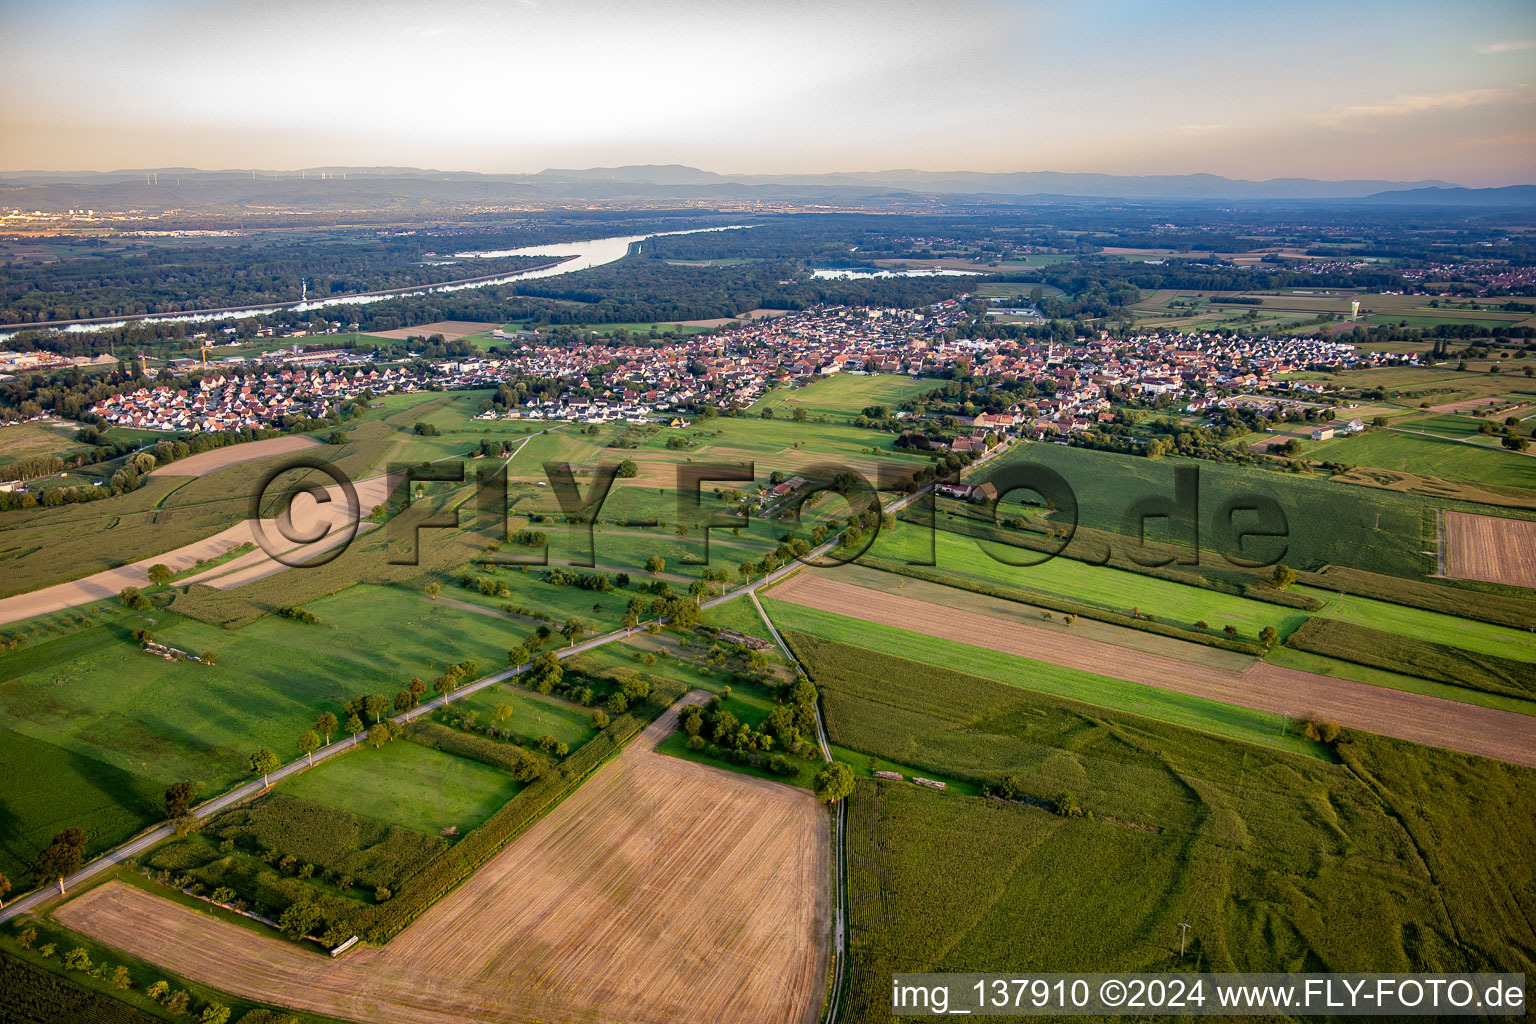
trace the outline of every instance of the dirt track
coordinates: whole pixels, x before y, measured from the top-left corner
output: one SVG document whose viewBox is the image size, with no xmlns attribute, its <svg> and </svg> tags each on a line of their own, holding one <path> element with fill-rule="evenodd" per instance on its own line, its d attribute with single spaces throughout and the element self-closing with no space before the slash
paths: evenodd
<svg viewBox="0 0 1536 1024">
<path fill-rule="evenodd" d="M 671 710 L 581 788 L 384 948 L 358 948 L 336 961 L 223 922 L 120 883 L 107 883 L 62 906 L 55 914 L 65 925 L 176 972 L 250 998 L 353 1020 L 447 1024 L 538 1021 L 544 1024 L 670 1024 L 683 1020 L 813 1024 L 820 1010 L 827 966 L 829 840 L 826 814 L 807 792 L 654 753 L 653 746 L 676 726 Z M 684 700 L 700 702 L 708 695 L 697 690 Z"/>
<path fill-rule="evenodd" d="M 773 598 L 915 632 L 1223 702 L 1296 717 L 1319 717 L 1361 730 L 1536 767 L 1536 722 L 1528 716 L 1259 663 L 1239 672 L 1199 665 L 1005 620 L 846 584 L 812 572 L 802 572 L 770 591 Z"/>
<path fill-rule="evenodd" d="M 288 435 L 213 449 L 158 467 L 151 471 L 150 476 L 199 477 L 226 467 L 264 457 L 301 451 L 318 446 L 322 443 L 311 437 L 299 435 Z"/>
<path fill-rule="evenodd" d="M 1444 565 L 1446 576 L 1536 588 L 1536 521 L 1446 511 L 1444 515 Z"/>
</svg>

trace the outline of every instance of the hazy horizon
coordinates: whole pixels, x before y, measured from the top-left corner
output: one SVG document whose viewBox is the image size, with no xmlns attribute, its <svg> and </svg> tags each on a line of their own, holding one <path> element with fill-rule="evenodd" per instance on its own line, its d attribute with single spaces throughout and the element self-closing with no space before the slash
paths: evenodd
<svg viewBox="0 0 1536 1024">
<path fill-rule="evenodd" d="M 1473 187 L 1536 182 L 1535 6 L 1505 0 L 1476 6 L 1298 3 L 1280 6 L 1192 2 L 1175 8 L 1125 0 L 1101 0 L 1068 10 L 1037 2 L 899 0 L 877 7 L 845 1 L 772 0 L 747 7 L 690 0 L 521 0 L 505 5 L 283 0 L 196 5 L 183 0 L 10 2 L 0 52 L 12 75 L 0 104 L 4 170 L 381 166 L 524 174 L 546 169 L 677 163 L 732 174 L 822 174 L 923 167 L 1143 175 L 1205 173 L 1255 181 L 1273 178 L 1443 180 Z"/>
<path fill-rule="evenodd" d="M 725 179 L 763 177 L 785 178 L 904 174 L 931 176 L 981 174 L 1026 174 L 1105 175 L 1117 177 L 1176 177 L 1210 175 L 1230 180 L 1260 183 L 1269 180 L 1297 179 L 1336 182 L 1356 180 L 1405 182 L 1440 181 L 1450 185 L 1465 186 L 1462 182 L 1446 179 L 1365 175 L 1324 179 L 1309 175 L 1275 175 L 1268 178 L 1244 178 L 1203 170 L 1156 172 L 1113 172 L 1087 168 L 1022 167 L 987 170 L 965 167 L 880 167 L 815 169 L 779 172 L 744 169 L 724 170 L 669 161 L 645 163 L 539 167 L 535 169 L 493 170 L 447 166 L 422 166 L 367 164 L 317 164 L 287 167 L 213 166 L 202 167 L 189 165 L 100 167 L 21 167 L 0 169 L 0 174 L 101 175 L 190 172 L 200 174 L 243 174 L 295 176 L 307 173 L 395 171 L 408 173 L 501 176 L 532 176 L 564 172 L 585 173 L 607 169 L 676 167 L 716 175 Z M 1511 185 L 1536 184 L 1536 169 L 1529 180 L 1507 182 Z"/>
</svg>

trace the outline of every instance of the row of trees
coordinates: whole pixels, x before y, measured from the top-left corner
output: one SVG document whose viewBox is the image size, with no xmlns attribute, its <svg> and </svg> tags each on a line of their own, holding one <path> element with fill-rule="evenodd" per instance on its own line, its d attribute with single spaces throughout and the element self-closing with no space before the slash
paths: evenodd
<svg viewBox="0 0 1536 1024">
<path fill-rule="evenodd" d="M 13 935 L 19 949 L 31 950 L 36 946 L 36 954 L 47 961 L 58 955 L 65 970 L 83 974 L 107 984 L 119 991 L 130 991 L 135 983 L 132 972 L 125 964 L 93 963 L 88 949 L 76 946 L 60 955 L 56 944 L 49 941 L 37 946 L 38 931 L 29 924 Z M 161 979 L 150 984 L 145 990 L 146 996 L 160 1005 L 173 1016 L 186 1016 L 194 1012 L 193 996 L 186 989 L 173 989 L 168 981 Z M 227 1024 L 231 1015 L 230 1008 L 214 1000 L 203 1004 L 196 1018 L 197 1024 Z M 278 1018 L 274 1016 L 256 1017 L 259 1012 L 266 1015 L 266 1011 L 254 1011 L 242 1018 L 241 1024 L 249 1024 L 254 1021 L 264 1021 L 275 1024 Z"/>
</svg>

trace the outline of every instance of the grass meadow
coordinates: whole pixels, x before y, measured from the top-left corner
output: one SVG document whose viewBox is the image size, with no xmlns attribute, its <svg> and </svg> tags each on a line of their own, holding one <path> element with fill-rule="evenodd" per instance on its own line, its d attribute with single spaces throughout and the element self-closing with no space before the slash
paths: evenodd
<svg viewBox="0 0 1536 1024">
<path fill-rule="evenodd" d="M 1295 587 L 1296 592 L 1309 594 L 1326 603 L 1316 615 L 1399 634 L 1404 636 L 1515 660 L 1536 661 L 1536 633 L 1472 620 L 1353 595 L 1346 595 L 1309 587 Z"/>
<path fill-rule="evenodd" d="M 760 414 L 763 409 L 772 408 L 776 418 L 791 418 L 795 409 L 803 409 L 808 417 L 826 416 L 853 420 L 865 406 L 884 405 L 893 411 L 905 400 L 943 385 L 941 380 L 919 379 L 899 374 L 871 374 L 863 375 L 840 373 L 799 388 L 779 388 L 766 395 L 751 407 L 750 413 Z"/>
<path fill-rule="evenodd" d="M 1461 481 L 1499 488 L 1536 489 L 1536 458 L 1520 453 L 1473 444 L 1447 437 L 1434 437 L 1402 430 L 1374 430 L 1350 437 L 1318 442 L 1302 441 L 1306 457 Z"/>
<path fill-rule="evenodd" d="M 125 614 L 66 632 L 48 643 L 52 655 L 37 664 L 26 647 L 0 656 L 0 726 L 25 740 L 28 764 L 57 766 L 52 783 L 40 788 L 34 771 L 7 771 L 0 778 L 0 804 L 9 820 L 0 870 L 14 877 L 59 828 L 93 822 L 92 851 L 112 845 L 159 817 L 159 797 L 171 780 L 192 780 L 202 798 L 244 777 L 248 754 L 266 745 L 286 761 L 297 756 L 295 742 L 322 709 L 339 712 L 341 703 L 360 693 L 395 694 L 413 675 L 430 680 L 446 665 L 472 657 L 486 671 L 504 666 L 506 649 L 529 630 L 503 619 L 467 613 L 412 590 L 361 584 L 305 606 L 322 621 L 316 626 L 270 616 L 235 631 L 214 627 L 161 610 Z M 218 651 L 219 663 L 212 669 L 192 662 L 169 662 L 141 653 L 127 634 L 139 627 L 152 629 L 158 640 L 191 652 Z M 23 740 L 6 743 L 6 755 L 23 748 Z M 24 671 L 8 673 L 13 658 Z"/>
<path fill-rule="evenodd" d="M 92 447 L 73 439 L 77 428 L 71 423 L 50 420 L 21 423 L 0 427 L 0 478 L 5 476 L 4 467 L 24 457 L 56 455 L 66 459 Z"/>
<path fill-rule="evenodd" d="M 398 740 L 375 749 L 366 745 L 341 757 L 334 758 L 279 784 L 278 792 L 434 836 L 449 826 L 465 833 L 481 823 L 504 804 L 520 788 L 513 778 L 496 768 L 421 745 Z"/>
<path fill-rule="evenodd" d="M 536 744 L 544 735 L 552 735 L 574 749 L 595 735 L 589 724 L 591 709 L 571 705 L 563 701 L 541 695 L 505 683 L 483 690 L 455 705 L 459 710 L 477 712 L 481 723 L 499 722 L 493 715 L 497 706 L 505 704 L 512 708 L 512 713 L 502 726 L 515 732 L 530 744 Z"/>
</svg>

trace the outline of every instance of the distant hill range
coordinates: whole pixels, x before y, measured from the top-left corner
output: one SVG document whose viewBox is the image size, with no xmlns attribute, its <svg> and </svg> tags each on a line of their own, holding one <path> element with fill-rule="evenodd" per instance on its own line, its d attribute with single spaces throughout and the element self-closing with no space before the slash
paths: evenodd
<svg viewBox="0 0 1536 1024">
<path fill-rule="evenodd" d="M 730 184 L 873 188 L 948 195 L 1049 196 L 1100 198 L 1211 199 L 1318 199 L 1363 198 L 1387 191 L 1453 189 L 1460 187 L 1438 180 L 1407 182 L 1384 180 L 1327 181 L 1301 178 L 1289 178 L 1251 181 L 1206 174 L 1130 176 L 1090 173 L 1042 172 L 942 172 L 902 170 L 804 175 L 723 175 L 678 165 L 640 165 L 579 170 L 552 169 L 541 172 L 541 177 L 594 182 L 630 182 L 650 185 L 706 186 Z"/>
<path fill-rule="evenodd" d="M 1441 206 L 1520 207 L 1536 206 L 1536 185 L 1517 185 L 1503 187 L 1472 189 L 1453 186 L 1412 188 L 1380 192 L 1365 198 L 1367 202 L 1400 205 Z"/>
<path fill-rule="evenodd" d="M 898 170 L 821 174 L 725 175 L 680 165 L 640 165 L 607 168 L 548 169 L 535 174 L 487 174 L 394 167 L 329 167 L 280 172 L 178 168 L 100 172 L 0 172 L 0 207 L 52 212 L 72 208 L 190 210 L 202 207 L 258 207 L 272 212 L 387 208 L 392 204 L 560 204 L 572 202 L 709 205 L 750 202 L 904 208 L 1067 202 L 1160 201 L 1318 202 L 1470 207 L 1536 206 L 1536 185 L 1472 189 L 1441 181 L 1275 179 L 1252 181 L 1209 174 L 1134 176 L 1056 172 L 987 172 Z"/>
</svg>

